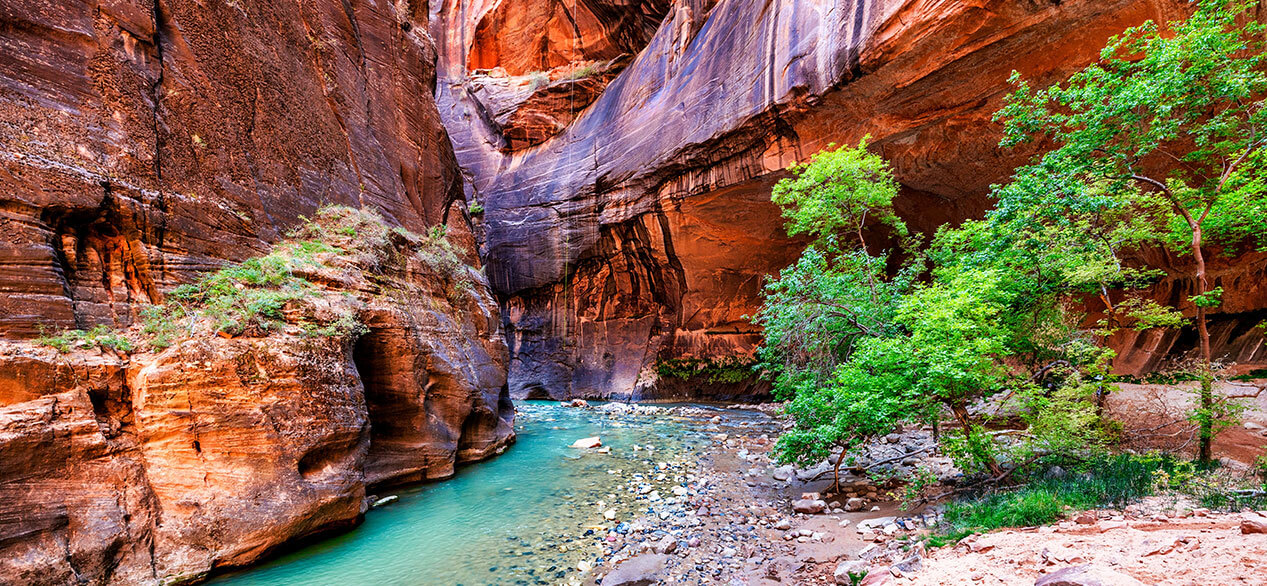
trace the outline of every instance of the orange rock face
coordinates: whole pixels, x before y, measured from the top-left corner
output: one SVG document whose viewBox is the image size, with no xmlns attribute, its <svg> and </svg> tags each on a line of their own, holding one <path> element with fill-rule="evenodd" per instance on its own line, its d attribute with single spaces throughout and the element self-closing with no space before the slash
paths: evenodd
<svg viewBox="0 0 1267 586">
<path fill-rule="evenodd" d="M 426 3 L 321 0 L 314 2 L 204 2 L 192 0 L 16 0 L 0 8 L 0 224 L 0 337 L 27 337 L 40 325 L 50 328 L 126 325 L 134 318 L 133 302 L 156 301 L 162 291 L 222 262 L 255 255 L 323 202 L 377 207 L 394 222 L 419 231 L 445 220 L 449 203 L 462 195 L 451 148 L 433 103 L 435 47 L 426 31 Z"/>
<path fill-rule="evenodd" d="M 417 258 L 373 266 L 345 258 L 343 270 L 315 277 L 325 292 L 287 312 L 352 312 L 369 328 L 366 335 L 311 336 L 289 315 L 286 330 L 262 337 L 195 336 L 161 352 L 124 356 L 81 350 L 64 355 L 20 341 L 46 329 L 130 326 L 143 304 L 162 302 L 171 289 L 223 264 L 259 255 L 324 203 L 377 209 L 390 224 L 421 232 L 444 224 L 465 262 L 478 264 L 453 152 L 433 101 L 435 48 L 426 26 L 427 3 L 323 0 L 298 2 L 168 0 L 17 0 L 0 5 L 0 339 L 0 396 L 0 583 L 157 584 L 199 579 L 220 568 L 248 563 L 291 539 L 358 522 L 367 486 L 448 477 L 457 463 L 496 455 L 513 437 L 506 385 L 507 352 L 498 311 L 482 274 L 466 265 L 461 290 L 446 289 L 452 279 Z M 398 257 L 417 242 L 393 241 Z"/>
<path fill-rule="evenodd" d="M 320 294 L 291 303 L 283 328 L 261 337 L 221 337 L 203 331 L 162 351 L 122 357 L 89 349 L 64 354 L 25 343 L 0 343 L 0 519 L 0 577 L 6 583 L 154 584 L 199 580 L 218 569 L 248 564 L 292 539 L 355 524 L 366 509 L 366 487 L 449 477 L 457 464 L 497 455 L 513 438 L 513 412 L 505 382 L 507 354 L 496 305 L 486 287 L 452 286 L 453 276 L 440 273 L 411 252 L 419 242 L 395 235 L 383 255 L 337 257 L 306 277 L 322 284 Z M 299 316 L 357 314 L 367 331 L 315 335 L 299 326 Z M 471 284 L 480 273 L 469 266 L 456 269 Z"/>
<path fill-rule="evenodd" d="M 891 162 L 904 191 L 896 206 L 912 226 L 929 234 L 941 224 L 978 215 L 988 206 L 987 190 L 1034 153 L 999 149 L 1000 126 L 990 120 L 1010 88 L 1007 79 L 1014 69 L 1036 84 L 1052 83 L 1093 61 L 1109 36 L 1149 19 L 1164 22 L 1183 16 L 1186 3 L 1175 0 L 1110 0 L 933 2 L 889 0 L 675 2 L 645 48 L 564 131 L 542 143 L 507 155 L 499 127 L 476 114 L 487 107 L 461 65 L 475 49 L 482 13 L 478 2 L 452 1 L 432 19 L 440 51 L 438 104 L 473 193 L 485 207 L 485 257 L 491 282 L 504 303 L 512 351 L 511 387 L 514 395 L 655 397 L 660 387 L 654 364 L 667 359 L 747 357 L 760 337 L 744 317 L 756 311 L 765 279 L 799 254 L 800 244 L 784 238 L 778 211 L 769 201 L 770 188 L 788 165 L 832 144 L 855 143 L 865 136 Z M 1243 302 L 1226 308 L 1228 351 L 1238 355 L 1253 351 L 1261 338 L 1242 327 L 1267 300 L 1250 287 Z M 1123 364 L 1142 369 L 1186 347 L 1181 333 L 1157 344 L 1122 340 Z M 1222 278 L 1254 281 L 1239 264 Z M 1172 293 L 1190 288 L 1181 277 L 1165 286 Z M 501 32 L 514 35 L 515 23 L 503 21 Z"/>
<path fill-rule="evenodd" d="M 671 4 L 668 0 L 505 0 L 491 4 L 489 10 L 478 16 L 470 46 L 467 67 L 472 70 L 500 67 L 515 75 L 547 70 L 577 61 L 611 59 L 623 54 L 635 55 L 654 34 Z"/>
</svg>

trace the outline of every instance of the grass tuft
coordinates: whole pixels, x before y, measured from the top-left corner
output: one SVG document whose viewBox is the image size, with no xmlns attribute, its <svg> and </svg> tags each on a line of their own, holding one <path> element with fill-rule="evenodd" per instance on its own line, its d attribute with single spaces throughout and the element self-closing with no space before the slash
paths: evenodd
<svg viewBox="0 0 1267 586">
<path fill-rule="evenodd" d="M 41 335 L 34 340 L 36 344 L 55 348 L 62 353 L 67 353 L 78 347 L 108 349 L 123 352 L 129 352 L 133 350 L 133 343 L 127 338 L 105 325 L 99 325 L 89 330 L 71 329 L 61 331 L 54 335 L 45 334 L 41 328 Z"/>
<path fill-rule="evenodd" d="M 1147 496 L 1165 492 L 1184 494 L 1194 497 L 1204 506 L 1212 509 L 1237 510 L 1267 506 L 1267 499 L 1256 490 L 1245 490 L 1245 481 L 1216 469 L 1200 470 L 1193 462 L 1162 454 L 1120 454 L 1097 458 L 1056 477 L 1030 477 L 1028 482 L 1011 490 L 994 492 L 947 504 L 944 516 L 945 523 L 936 534 L 929 537 L 929 544 L 934 547 L 956 542 L 971 534 L 1012 527 L 1028 527 L 1052 523 L 1066 516 L 1070 511 L 1109 507 L 1122 508 Z"/>
</svg>

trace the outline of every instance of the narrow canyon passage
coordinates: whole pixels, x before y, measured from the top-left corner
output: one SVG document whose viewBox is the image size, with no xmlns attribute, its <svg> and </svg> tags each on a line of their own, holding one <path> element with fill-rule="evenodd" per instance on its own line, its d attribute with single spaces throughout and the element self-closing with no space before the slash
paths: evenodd
<svg viewBox="0 0 1267 586">
<path fill-rule="evenodd" d="M 1042 585 L 1069 567 L 1088 565 L 1154 586 L 1254 582 L 1267 565 L 1267 455 L 1267 64 L 1266 0 L 0 0 L 0 584 L 21 586 L 382 585 L 763 586 Z M 1090 79 L 1108 84 L 1083 92 L 1036 91 Z"/>
</svg>

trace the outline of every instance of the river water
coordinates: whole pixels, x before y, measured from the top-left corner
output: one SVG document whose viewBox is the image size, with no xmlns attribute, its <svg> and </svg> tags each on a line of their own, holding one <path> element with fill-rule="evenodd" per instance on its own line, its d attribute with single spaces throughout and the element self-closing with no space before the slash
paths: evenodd
<svg viewBox="0 0 1267 586">
<path fill-rule="evenodd" d="M 623 495 L 630 471 L 653 474 L 662 461 L 691 461 L 719 428 L 707 424 L 707 416 L 681 417 L 662 410 L 654 414 L 610 414 L 600 410 L 561 407 L 556 403 L 528 401 L 517 404 L 517 441 L 507 452 L 486 462 L 461 467 L 453 479 L 400 490 L 381 491 L 378 496 L 399 495 L 397 502 L 367 512 L 364 524 L 351 531 L 211 582 L 221 586 L 303 585 L 400 585 L 565 584 L 582 579 L 577 564 L 592 563 L 602 556 L 597 542 L 611 527 L 601 513 L 615 507 L 621 520 L 646 512 Z M 574 440 L 598 434 L 611 454 L 598 454 L 568 447 Z"/>
</svg>

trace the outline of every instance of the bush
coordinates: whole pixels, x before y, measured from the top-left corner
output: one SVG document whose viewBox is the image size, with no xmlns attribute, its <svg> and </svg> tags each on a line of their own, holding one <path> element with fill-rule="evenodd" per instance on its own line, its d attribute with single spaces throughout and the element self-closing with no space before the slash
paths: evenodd
<svg viewBox="0 0 1267 586">
<path fill-rule="evenodd" d="M 1070 511 L 1106 507 L 1122 508 L 1147 496 L 1162 493 L 1188 494 L 1207 508 L 1230 510 L 1267 506 L 1267 497 L 1254 491 L 1243 490 L 1235 478 L 1216 469 L 1203 468 L 1195 462 L 1158 454 L 1138 455 L 1121 454 L 1098 458 L 1080 465 L 1070 465 L 1070 472 L 1051 476 L 1049 467 L 1036 467 L 1024 484 L 1011 490 L 991 492 L 946 505 L 945 522 L 938 534 L 929 537 L 934 547 L 957 541 L 970 534 L 1008 527 L 1026 527 L 1051 523 L 1062 518 Z"/>
<path fill-rule="evenodd" d="M 67 353 L 77 347 L 109 349 L 122 352 L 129 352 L 133 350 L 133 343 L 127 338 L 104 325 L 99 325 L 87 331 L 76 329 L 64 330 L 54 335 L 46 335 L 41 328 L 41 335 L 35 339 L 35 344 L 53 347 L 62 353 Z"/>
<path fill-rule="evenodd" d="M 739 383 L 749 380 L 757 374 L 756 363 L 752 360 L 733 356 L 718 359 L 712 358 L 703 359 L 687 358 L 656 361 L 656 373 L 662 378 L 675 378 L 685 380 L 703 380 L 709 383 Z"/>
<path fill-rule="evenodd" d="M 562 79 L 569 81 L 584 79 L 599 73 L 600 69 L 598 64 L 590 64 L 585 66 L 575 69 L 565 75 Z"/>
<path fill-rule="evenodd" d="M 529 91 L 534 92 L 541 87 L 549 85 L 550 81 L 548 73 L 541 71 L 533 71 L 526 74 L 529 79 Z"/>
<path fill-rule="evenodd" d="M 1028 483 L 1009 491 L 989 493 L 963 501 L 948 503 L 945 512 L 945 523 L 939 534 L 932 537 L 934 546 L 956 541 L 970 534 L 1008 527 L 1036 526 L 1053 522 L 1063 517 L 1067 511 L 1108 506 L 1122 507 L 1156 491 L 1155 472 L 1175 469 L 1177 461 L 1172 458 L 1157 456 L 1136 456 L 1124 454 L 1096 459 L 1058 477 L 1033 477 Z"/>
<path fill-rule="evenodd" d="M 315 294 L 315 287 L 305 279 L 295 276 L 293 271 L 300 265 L 316 265 L 311 255 L 317 251 L 326 251 L 329 247 L 320 243 L 308 242 L 279 246 L 273 253 L 216 271 L 194 283 L 180 286 L 170 293 L 171 302 L 159 309 L 150 311 L 151 320 L 167 321 L 184 317 L 190 314 L 188 307 L 196 308 L 197 314 L 212 320 L 214 333 L 224 332 L 233 335 L 249 332 L 265 332 L 280 325 L 283 319 L 282 311 L 287 303 Z M 146 327 L 153 329 L 157 327 L 150 321 Z"/>
</svg>

